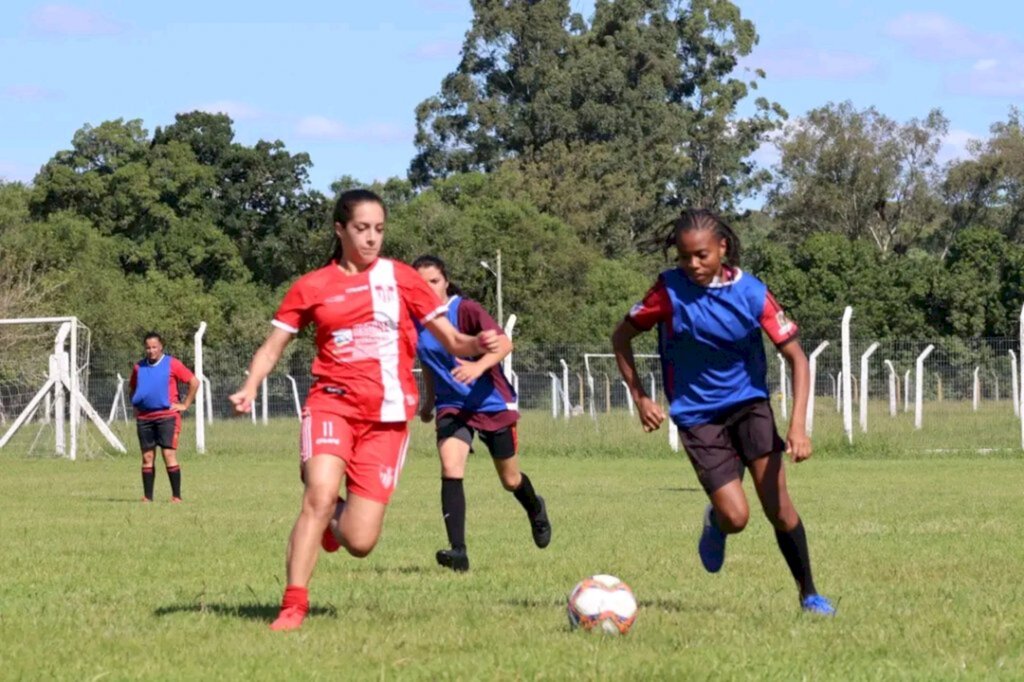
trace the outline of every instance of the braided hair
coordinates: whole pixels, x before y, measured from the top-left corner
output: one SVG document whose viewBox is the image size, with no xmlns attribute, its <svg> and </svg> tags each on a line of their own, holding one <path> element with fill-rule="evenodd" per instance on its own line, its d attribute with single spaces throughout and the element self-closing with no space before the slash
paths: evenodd
<svg viewBox="0 0 1024 682">
<path fill-rule="evenodd" d="M 662 251 L 667 259 L 670 250 L 676 247 L 679 235 L 686 232 L 701 230 L 712 230 L 716 238 L 726 241 L 726 249 L 725 262 L 734 267 L 739 267 L 741 255 L 741 243 L 734 230 L 718 215 L 706 209 L 687 209 L 678 217 L 665 225 L 666 234 L 659 240 Z"/>
</svg>

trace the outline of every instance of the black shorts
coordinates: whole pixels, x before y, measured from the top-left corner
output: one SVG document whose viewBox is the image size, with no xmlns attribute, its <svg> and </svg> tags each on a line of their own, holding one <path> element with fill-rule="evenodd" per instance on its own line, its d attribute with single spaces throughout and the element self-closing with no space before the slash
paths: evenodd
<svg viewBox="0 0 1024 682">
<path fill-rule="evenodd" d="M 164 419 L 148 420 L 137 420 L 137 432 L 141 450 L 145 452 L 153 450 L 158 446 L 164 449 L 176 450 L 178 446 L 178 438 L 181 426 L 181 419 L 177 417 L 169 417 Z"/>
<path fill-rule="evenodd" d="M 712 422 L 679 429 L 680 439 L 704 489 L 709 494 L 734 480 L 741 480 L 744 467 L 762 457 L 782 453 L 786 446 L 776 429 L 774 415 L 769 401 L 761 399 L 741 405 Z"/>
<path fill-rule="evenodd" d="M 509 459 L 517 454 L 517 440 L 516 425 L 514 424 L 496 431 L 480 431 L 480 437 L 488 449 L 493 459 Z M 450 438 L 455 438 L 471 446 L 476 430 L 469 426 L 454 415 L 441 416 L 437 421 L 436 430 L 438 444 Z"/>
</svg>

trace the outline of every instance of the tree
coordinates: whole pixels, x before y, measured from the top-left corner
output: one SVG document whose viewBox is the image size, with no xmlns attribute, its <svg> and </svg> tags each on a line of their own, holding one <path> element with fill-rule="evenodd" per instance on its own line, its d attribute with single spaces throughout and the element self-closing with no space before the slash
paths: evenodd
<svg viewBox="0 0 1024 682">
<path fill-rule="evenodd" d="M 776 181 L 769 194 L 769 210 L 796 239 L 822 230 L 869 240 L 885 256 L 895 250 L 904 251 L 935 229 L 942 216 L 935 189 L 938 183 L 936 155 L 949 124 L 939 110 L 933 110 L 923 119 L 913 119 L 902 126 L 874 109 L 856 110 L 849 101 L 812 110 L 804 118 L 787 128 L 778 144 L 781 154 Z"/>
</svg>

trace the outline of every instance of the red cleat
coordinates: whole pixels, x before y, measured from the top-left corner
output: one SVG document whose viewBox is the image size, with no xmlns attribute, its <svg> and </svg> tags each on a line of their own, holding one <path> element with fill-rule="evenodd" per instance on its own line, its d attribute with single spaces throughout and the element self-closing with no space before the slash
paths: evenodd
<svg viewBox="0 0 1024 682">
<path fill-rule="evenodd" d="M 286 607 L 282 608 L 276 620 L 270 625 L 270 629 L 274 631 L 285 631 L 299 629 L 301 626 L 308 612 L 308 605 Z"/>
</svg>

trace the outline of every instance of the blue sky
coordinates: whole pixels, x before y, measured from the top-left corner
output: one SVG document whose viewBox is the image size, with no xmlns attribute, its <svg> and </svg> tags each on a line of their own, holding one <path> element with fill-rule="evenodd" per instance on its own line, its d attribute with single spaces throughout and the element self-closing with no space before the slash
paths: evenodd
<svg viewBox="0 0 1024 682">
<path fill-rule="evenodd" d="M 237 139 L 248 145 L 261 138 L 283 140 L 291 152 L 307 151 L 313 160 L 312 185 L 322 190 L 344 173 L 369 181 L 404 174 L 413 155 L 414 107 L 439 89 L 441 78 L 456 67 L 461 40 L 472 18 L 468 0 L 389 0 L 376 3 L 311 1 L 238 3 L 186 0 L 170 3 L 100 0 L 56 4 L 4 0 L 0 14 L 0 179 L 28 181 L 56 151 L 67 148 L 77 128 L 115 118 L 141 118 L 149 130 L 173 121 L 174 113 L 196 109 L 224 111 L 234 117 Z M 943 157 L 962 156 L 967 139 L 984 137 L 993 121 L 1004 120 L 1012 103 L 1024 101 L 1024 42 L 1017 38 L 1024 23 L 1024 4 L 980 0 L 971 4 L 939 0 L 738 0 L 743 14 L 754 21 L 762 40 L 747 64 L 769 72 L 759 93 L 782 104 L 795 117 L 826 102 L 850 99 L 859 107 L 872 106 L 901 121 L 941 108 L 952 122 Z M 587 15 L 591 1 L 572 0 L 573 7 Z M 770 162 L 774 154 L 767 148 L 757 158 Z"/>
</svg>

